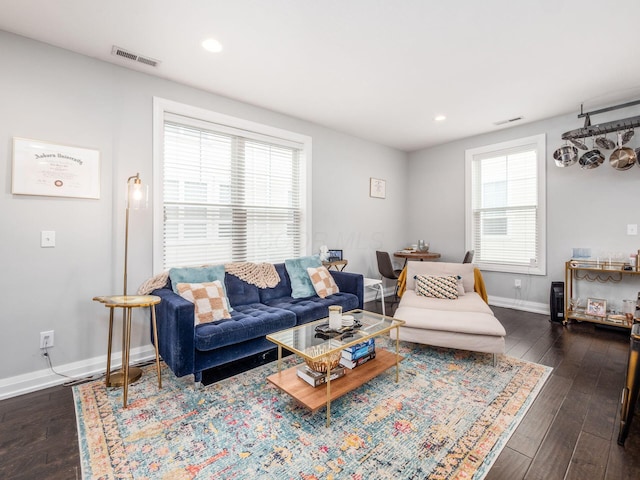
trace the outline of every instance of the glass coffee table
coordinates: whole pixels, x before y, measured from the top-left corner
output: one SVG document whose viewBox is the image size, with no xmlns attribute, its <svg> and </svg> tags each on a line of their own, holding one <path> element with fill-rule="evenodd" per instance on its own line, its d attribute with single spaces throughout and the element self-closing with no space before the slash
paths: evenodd
<svg viewBox="0 0 640 480">
<path fill-rule="evenodd" d="M 347 372 L 344 376 L 332 381 L 330 372 L 340 358 L 343 349 L 363 342 L 375 337 L 387 334 L 393 329 L 398 329 L 406 323 L 402 320 L 362 310 L 355 310 L 344 313 L 354 316 L 356 325 L 352 328 L 335 332 L 321 328 L 325 324 L 329 324 L 327 318 L 267 335 L 266 339 L 278 345 L 278 372 L 269 376 L 267 380 L 313 412 L 326 405 L 327 428 L 330 424 L 330 411 L 331 401 L 355 389 L 395 365 L 396 369 L 395 382 L 399 381 L 399 363 L 404 358 L 399 355 L 399 335 L 396 334 L 395 353 L 382 349 L 377 349 L 375 358 Z M 315 370 L 320 370 L 326 374 L 326 380 L 321 386 L 313 387 L 297 376 L 297 365 L 282 371 L 282 352 L 283 348 L 303 358 L 308 365 L 313 365 Z"/>
</svg>

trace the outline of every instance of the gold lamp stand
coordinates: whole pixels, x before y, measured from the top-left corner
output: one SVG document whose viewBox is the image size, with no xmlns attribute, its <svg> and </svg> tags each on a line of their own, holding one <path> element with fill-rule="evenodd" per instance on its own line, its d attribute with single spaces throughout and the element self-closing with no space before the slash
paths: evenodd
<svg viewBox="0 0 640 480">
<path fill-rule="evenodd" d="M 139 209 L 147 202 L 147 196 L 144 191 L 145 190 L 138 172 L 136 175 L 132 176 L 127 179 L 127 196 L 125 222 L 125 239 L 123 287 L 123 297 L 127 298 L 127 278 L 128 256 L 129 216 L 130 208 Z M 124 373 L 125 363 L 128 363 L 128 350 L 125 345 L 130 345 L 130 328 L 126 328 L 131 322 L 131 309 L 124 308 L 122 322 L 123 327 L 122 338 L 122 347 L 123 357 L 121 369 L 112 373 L 106 386 L 113 387 L 124 386 L 125 372 Z M 142 375 L 142 371 L 140 367 L 129 366 L 128 371 L 128 385 L 140 379 Z M 126 359 L 124 353 L 127 352 Z"/>
</svg>

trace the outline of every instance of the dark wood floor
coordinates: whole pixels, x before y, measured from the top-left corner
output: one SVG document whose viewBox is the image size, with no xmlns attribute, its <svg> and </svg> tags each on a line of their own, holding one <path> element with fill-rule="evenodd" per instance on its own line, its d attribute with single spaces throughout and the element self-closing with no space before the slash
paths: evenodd
<svg viewBox="0 0 640 480">
<path fill-rule="evenodd" d="M 537 399 L 488 474 L 487 480 L 553 479 L 640 479 L 640 421 L 637 414 L 624 447 L 617 446 L 621 389 L 624 383 L 629 340 L 628 333 L 595 328 L 592 324 L 576 324 L 565 327 L 549 322 L 547 316 L 494 307 L 496 315 L 507 329 L 507 354 L 553 367 L 553 372 Z M 60 386 L 0 402 L 0 479 L 80 479 L 80 470 L 75 417 L 71 389 Z M 380 303 L 370 302 L 364 308 L 380 311 Z M 387 313 L 393 312 L 395 306 L 387 302 Z M 228 369 L 227 374 L 235 373 L 238 368 Z"/>
</svg>

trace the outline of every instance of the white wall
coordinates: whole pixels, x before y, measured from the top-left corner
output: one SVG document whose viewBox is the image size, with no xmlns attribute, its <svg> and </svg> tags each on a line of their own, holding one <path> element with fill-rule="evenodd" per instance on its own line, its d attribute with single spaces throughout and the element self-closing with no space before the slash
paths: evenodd
<svg viewBox="0 0 640 480">
<path fill-rule="evenodd" d="M 376 276 L 375 249 L 393 250 L 406 242 L 404 208 L 406 202 L 407 154 L 344 134 L 320 126 L 155 77 L 122 68 L 0 31 L 3 73 L 0 77 L 0 154 L 3 191 L 0 197 L 1 320 L 0 353 L 0 398 L 28 391 L 60 380 L 49 374 L 39 349 L 39 331 L 55 330 L 55 343 L 50 356 L 60 371 L 76 375 L 105 369 L 108 310 L 91 299 L 95 296 L 121 293 L 124 240 L 124 190 L 127 177 L 139 172 L 144 182 L 152 180 L 152 98 L 157 96 L 307 135 L 313 138 L 313 252 L 322 244 L 343 249 L 349 264 L 346 270 Z M 11 195 L 12 137 L 22 137 L 98 149 L 101 154 L 101 198 L 97 200 Z M 152 210 L 132 213 L 129 248 L 129 292 L 152 275 Z M 147 314 L 134 316 L 133 351 L 139 357 L 149 354 Z M 387 199 L 369 198 L 369 177 L 387 179 Z M 41 230 L 56 230 L 56 248 L 40 249 Z"/>
<path fill-rule="evenodd" d="M 606 257 L 611 252 L 634 253 L 640 248 L 640 237 L 626 235 L 626 224 L 640 224 L 640 169 L 636 166 L 627 171 L 617 171 L 609 165 L 608 157 L 611 152 L 605 151 L 607 159 L 601 167 L 591 170 L 582 170 L 577 164 L 567 168 L 555 167 L 553 152 L 563 144 L 561 136 L 564 132 L 583 127 L 584 121 L 576 118 L 577 113 L 469 138 L 409 154 L 409 219 L 408 236 L 413 238 L 424 237 L 431 241 L 431 250 L 443 253 L 443 260 L 461 261 L 465 250 L 465 194 L 464 190 L 465 162 L 465 150 L 486 145 L 542 133 L 546 135 L 547 150 L 546 169 L 547 191 L 547 276 L 541 276 L 485 272 L 484 276 L 491 303 L 545 312 L 548 308 L 551 281 L 564 281 L 564 264 L 571 256 L 573 247 L 590 247 L 594 256 Z M 640 288 L 640 279 L 628 278 L 621 285 L 585 284 L 580 296 L 599 295 L 619 303 L 623 297 L 635 299 Z M 635 106 L 592 117 L 592 125 L 640 115 L 640 107 Z M 628 145 L 637 148 L 640 144 L 640 130 Z M 522 279 L 522 290 L 514 289 L 514 278 Z M 616 140 L 611 133 L 608 138 Z"/>
</svg>

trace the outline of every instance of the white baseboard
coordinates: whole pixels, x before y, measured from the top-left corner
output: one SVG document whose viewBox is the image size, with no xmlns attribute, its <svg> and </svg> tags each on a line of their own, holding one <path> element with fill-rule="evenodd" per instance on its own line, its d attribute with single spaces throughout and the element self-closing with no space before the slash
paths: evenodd
<svg viewBox="0 0 640 480">
<path fill-rule="evenodd" d="M 39 390 L 62 384 L 72 380 L 53 373 L 48 367 L 44 369 L 0 380 L 0 400 L 6 399 Z M 53 365 L 56 372 L 75 379 L 81 379 L 98 375 L 104 375 L 107 357 L 104 355 L 81 361 L 60 365 Z M 155 358 L 154 348 L 150 345 L 131 349 L 130 356 L 130 363 L 134 364 L 151 360 Z M 116 358 L 120 357 L 119 352 L 113 352 Z M 111 368 L 119 368 L 119 363 Z M 43 358 L 43 365 L 46 365 L 46 359 Z"/>
<path fill-rule="evenodd" d="M 510 298 L 489 296 L 488 301 L 489 305 L 506 308 L 508 308 L 546 315 L 550 315 L 550 308 L 548 304 L 521 300 Z"/>
</svg>

